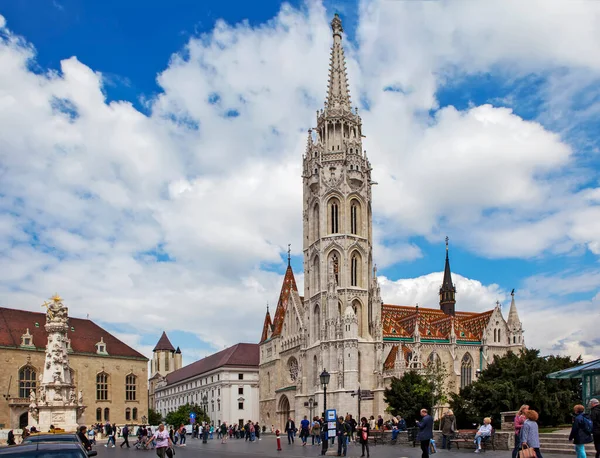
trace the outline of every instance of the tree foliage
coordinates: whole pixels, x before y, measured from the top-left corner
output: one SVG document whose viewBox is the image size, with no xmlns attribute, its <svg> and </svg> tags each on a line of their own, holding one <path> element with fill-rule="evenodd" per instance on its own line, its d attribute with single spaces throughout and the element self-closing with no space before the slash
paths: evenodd
<svg viewBox="0 0 600 458">
<path fill-rule="evenodd" d="M 556 380 L 547 378 L 548 374 L 568 368 L 581 363 L 581 359 L 573 360 L 569 357 L 559 356 L 540 357 L 539 350 L 531 349 L 524 349 L 519 354 L 509 353 L 501 357 L 495 357 L 493 361 L 472 384 L 451 395 L 450 404 L 457 419 L 458 427 L 471 427 L 473 423 L 480 423 L 484 417 L 490 416 L 497 427 L 500 422 L 500 412 L 518 410 L 521 405 L 526 404 L 540 413 L 539 424 L 547 426 L 554 426 L 569 422 L 573 405 L 580 402 L 581 396 L 580 384 L 578 380 Z"/>
<path fill-rule="evenodd" d="M 161 414 L 156 411 L 155 410 L 150 408 L 148 411 L 148 424 L 151 425 L 157 425 L 161 423 L 162 422 L 162 418 Z"/>
<path fill-rule="evenodd" d="M 399 378 L 393 377 L 390 388 L 386 389 L 384 393 L 384 399 L 388 404 L 393 415 L 401 415 L 409 425 L 413 425 L 415 420 L 420 419 L 420 410 L 423 408 L 430 410 L 435 402 L 435 385 L 423 375 L 418 374 L 416 371 L 409 371 Z"/>
<path fill-rule="evenodd" d="M 165 422 L 170 425 L 178 426 L 182 424 L 185 425 L 190 424 L 190 413 L 196 413 L 196 422 L 206 422 L 210 421 L 209 418 L 204 411 L 199 405 L 195 404 L 191 404 L 187 403 L 187 404 L 180 406 L 177 410 L 168 413 L 165 418 Z"/>
</svg>

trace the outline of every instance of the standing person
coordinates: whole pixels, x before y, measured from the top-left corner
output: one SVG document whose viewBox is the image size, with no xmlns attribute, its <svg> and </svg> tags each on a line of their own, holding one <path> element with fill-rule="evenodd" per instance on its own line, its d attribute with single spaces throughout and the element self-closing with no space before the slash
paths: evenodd
<svg viewBox="0 0 600 458">
<path fill-rule="evenodd" d="M 573 440 L 575 447 L 577 458 L 586 458 L 585 444 L 593 442 L 592 433 L 593 428 L 591 420 L 583 415 L 585 409 L 583 405 L 576 405 L 574 408 L 575 417 L 573 423 L 572 429 L 569 437 L 569 441 Z"/>
<path fill-rule="evenodd" d="M 207 424 L 205 424 L 202 429 L 202 432 L 203 444 L 206 444 L 208 439 L 209 433 L 209 425 Z"/>
<path fill-rule="evenodd" d="M 222 437 L 221 443 L 224 444 L 226 443 L 227 435 L 227 427 L 225 422 L 223 422 L 220 427 L 221 435 L 221 439 Z"/>
<path fill-rule="evenodd" d="M 289 417 L 284 430 L 287 434 L 288 440 L 288 444 L 290 445 L 294 443 L 295 424 L 291 417 Z"/>
<path fill-rule="evenodd" d="M 442 448 L 450 450 L 451 444 L 450 440 L 456 432 L 456 419 L 454 415 L 452 410 L 448 410 L 444 415 L 441 421 L 440 428 L 442 432 Z"/>
<path fill-rule="evenodd" d="M 362 453 L 361 458 L 365 456 L 365 449 L 367 454 L 367 458 L 369 458 L 369 452 L 368 439 L 370 431 L 370 428 L 366 417 L 362 417 L 360 426 L 358 427 L 359 441 L 362 446 Z"/>
<path fill-rule="evenodd" d="M 311 429 L 312 441 L 312 445 L 315 445 L 315 441 L 317 446 L 318 445 L 320 445 L 321 425 L 317 417 L 313 418 L 313 423 Z"/>
<path fill-rule="evenodd" d="M 123 442 L 124 443 L 120 444 L 120 448 L 124 447 L 123 446 L 123 445 L 127 445 L 127 448 L 131 448 L 130 447 L 128 439 L 129 433 L 129 429 L 128 425 L 125 425 L 122 430 Z"/>
<path fill-rule="evenodd" d="M 88 438 L 91 444 L 93 445 L 96 443 L 95 438 L 96 432 L 93 426 L 88 431 Z"/>
<path fill-rule="evenodd" d="M 186 427 L 182 424 L 181 423 L 179 431 L 180 435 L 180 446 L 186 446 L 187 432 L 187 431 Z"/>
<path fill-rule="evenodd" d="M 480 427 L 475 436 L 474 442 L 477 447 L 474 453 L 480 453 L 482 449 L 481 443 L 484 438 L 491 437 L 492 429 L 491 420 L 490 416 L 483 419 L 483 423 Z"/>
<path fill-rule="evenodd" d="M 309 432 L 310 423 L 306 416 L 306 414 L 300 424 L 301 425 L 301 429 L 300 436 L 302 442 L 302 446 L 305 446 L 307 442 L 307 439 L 310 433 Z"/>
<path fill-rule="evenodd" d="M 418 421 L 416 422 L 419 429 L 417 440 L 420 441 L 422 453 L 422 458 L 429 458 L 429 447 L 431 440 L 433 437 L 433 419 L 428 413 L 427 409 L 421 409 L 420 414 L 422 418 L 420 422 Z"/>
<path fill-rule="evenodd" d="M 146 447 L 150 441 L 156 441 L 156 453 L 158 457 L 163 458 L 167 457 L 167 449 L 173 446 L 173 443 L 170 437 L 170 433 L 166 431 L 163 423 L 161 423 L 158 428 L 150 438 L 146 442 Z"/>
<path fill-rule="evenodd" d="M 87 427 L 84 425 L 78 428 L 78 430 L 77 435 L 86 451 L 91 451 L 92 449 L 92 445 L 90 441 L 88 439 L 86 433 Z"/>
<path fill-rule="evenodd" d="M 517 413 L 515 417 L 514 423 L 515 441 L 515 446 L 512 453 L 512 458 L 518 458 L 519 451 L 521 450 L 521 438 L 520 440 L 521 430 L 523 425 L 526 420 L 525 414 L 530 407 L 527 405 L 522 405 Z"/>
<path fill-rule="evenodd" d="M 383 430 L 384 422 L 384 421 L 381 415 L 378 415 L 377 423 L 377 427 L 379 430 Z"/>
<path fill-rule="evenodd" d="M 527 447 L 533 448 L 536 454 L 537 458 L 543 458 L 540 449 L 539 431 L 537 421 L 539 416 L 536 411 L 527 409 L 525 412 L 526 419 L 522 426 L 520 433 L 520 448 Z"/>
<path fill-rule="evenodd" d="M 338 440 L 338 456 L 346 456 L 347 452 L 347 439 L 349 436 L 351 431 L 351 427 L 349 423 L 345 420 L 343 416 L 339 416 L 338 421 L 336 425 L 336 433 Z"/>
<path fill-rule="evenodd" d="M 353 441 L 354 441 L 355 437 L 354 437 L 356 432 L 358 423 L 357 423 L 356 419 L 354 419 L 352 415 L 349 415 L 349 422 L 350 424 L 352 429 L 351 430 L 350 440 Z"/>
<path fill-rule="evenodd" d="M 255 429 L 255 435 L 257 440 L 261 440 L 260 438 L 261 430 L 260 426 L 258 422 L 257 421 L 254 425 Z"/>
<path fill-rule="evenodd" d="M 7 445 L 16 445 L 15 437 L 14 434 L 13 430 L 11 430 L 8 432 L 7 441 Z"/>
<path fill-rule="evenodd" d="M 596 451 L 595 458 L 600 458 L 600 404 L 598 399 L 594 398 L 590 400 L 590 418 L 592 422 L 593 426 L 593 438 Z"/>
</svg>

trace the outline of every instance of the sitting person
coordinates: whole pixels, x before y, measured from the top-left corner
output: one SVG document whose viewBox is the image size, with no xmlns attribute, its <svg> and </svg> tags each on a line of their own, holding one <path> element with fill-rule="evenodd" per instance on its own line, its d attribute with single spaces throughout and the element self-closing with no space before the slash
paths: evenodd
<svg viewBox="0 0 600 458">
<path fill-rule="evenodd" d="M 474 442 L 477 446 L 475 453 L 481 453 L 481 443 L 483 439 L 487 437 L 491 437 L 492 429 L 491 422 L 491 418 L 487 417 L 483 419 L 483 423 L 480 427 L 477 433 L 476 433 Z"/>
<path fill-rule="evenodd" d="M 401 417 L 399 417 L 398 426 L 399 431 L 406 431 L 407 429 L 407 425 L 405 419 L 404 419 Z"/>
</svg>

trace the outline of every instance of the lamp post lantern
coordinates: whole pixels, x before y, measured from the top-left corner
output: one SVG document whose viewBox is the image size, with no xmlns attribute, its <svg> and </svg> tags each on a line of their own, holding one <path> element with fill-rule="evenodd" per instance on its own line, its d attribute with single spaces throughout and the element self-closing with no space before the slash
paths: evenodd
<svg viewBox="0 0 600 458">
<path fill-rule="evenodd" d="M 320 376 L 320 382 L 323 386 L 323 393 L 324 397 L 323 404 L 323 415 L 325 422 L 324 426 L 323 424 L 324 431 L 322 443 L 322 455 L 326 454 L 328 447 L 328 440 L 329 442 L 328 432 L 327 405 L 326 400 L 326 389 L 328 384 L 330 380 L 330 374 L 324 369 Z"/>
</svg>

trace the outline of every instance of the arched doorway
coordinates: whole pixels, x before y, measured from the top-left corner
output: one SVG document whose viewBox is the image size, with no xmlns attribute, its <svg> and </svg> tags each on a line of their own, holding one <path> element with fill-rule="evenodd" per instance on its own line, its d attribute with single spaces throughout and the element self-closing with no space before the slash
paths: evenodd
<svg viewBox="0 0 600 458">
<path fill-rule="evenodd" d="M 278 406 L 279 424 L 281 430 L 284 430 L 286 422 L 290 416 L 290 406 L 289 399 L 284 395 L 281 396 Z"/>
<path fill-rule="evenodd" d="M 28 426 L 28 412 L 25 412 L 19 416 L 19 429 L 22 429 Z"/>
</svg>

